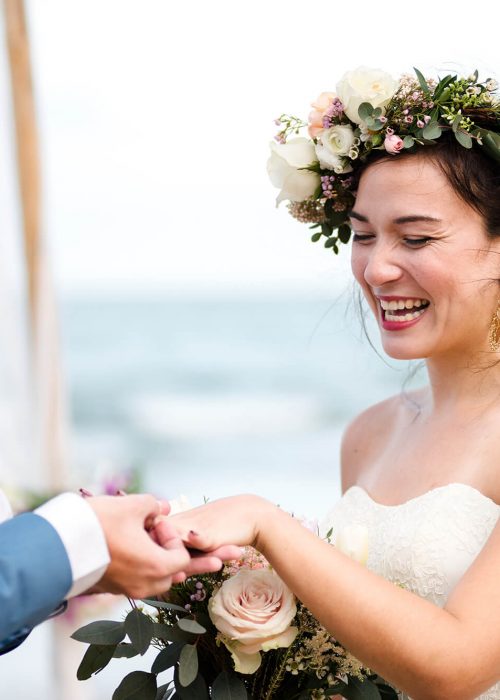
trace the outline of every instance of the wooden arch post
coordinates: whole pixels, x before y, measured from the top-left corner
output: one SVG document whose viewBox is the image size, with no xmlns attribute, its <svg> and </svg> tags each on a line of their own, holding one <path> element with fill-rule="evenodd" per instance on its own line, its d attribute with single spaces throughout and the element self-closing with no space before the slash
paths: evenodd
<svg viewBox="0 0 500 700">
<path fill-rule="evenodd" d="M 16 136 L 17 168 L 25 250 L 27 288 L 32 349 L 32 370 L 34 393 L 37 449 L 43 473 L 43 483 L 50 491 L 63 488 L 65 480 L 65 454 L 63 397 L 59 357 L 59 345 L 55 309 L 45 252 L 42 230 L 42 217 L 41 174 L 37 125 L 30 56 L 30 48 L 23 0 L 4 0 L 4 10 L 7 48 L 10 68 L 13 114 Z"/>
</svg>

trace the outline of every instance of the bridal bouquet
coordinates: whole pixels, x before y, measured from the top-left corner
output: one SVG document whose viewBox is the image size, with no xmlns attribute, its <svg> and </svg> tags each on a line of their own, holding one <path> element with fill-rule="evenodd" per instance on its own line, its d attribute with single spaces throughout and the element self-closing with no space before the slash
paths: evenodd
<svg viewBox="0 0 500 700">
<path fill-rule="evenodd" d="M 149 671 L 134 671 L 126 675 L 113 694 L 113 700 L 271 700 L 297 700 L 329 698 L 337 694 L 349 699 L 397 699 L 396 692 L 357 660 L 332 637 L 294 596 L 263 557 L 252 548 L 246 548 L 240 560 L 225 566 L 220 572 L 188 578 L 184 583 L 174 585 L 165 597 L 144 600 L 140 606 L 131 601 L 132 608 L 123 621 L 97 621 L 82 627 L 72 635 L 74 639 L 90 644 L 77 671 L 77 678 L 84 680 L 101 671 L 112 659 L 142 655 L 152 646 L 158 651 Z M 159 680 L 159 676 L 170 669 L 170 680 Z"/>
</svg>

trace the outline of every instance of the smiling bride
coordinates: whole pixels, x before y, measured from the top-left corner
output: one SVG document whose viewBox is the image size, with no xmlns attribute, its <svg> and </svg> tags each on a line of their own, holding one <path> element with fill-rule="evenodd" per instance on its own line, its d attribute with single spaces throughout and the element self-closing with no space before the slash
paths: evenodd
<svg viewBox="0 0 500 700">
<path fill-rule="evenodd" d="M 368 534 L 368 558 L 366 568 L 313 534 L 286 513 L 260 497 L 248 495 L 222 499 L 171 518 L 189 546 L 211 550 L 225 543 L 252 544 L 267 558 L 284 581 L 323 624 L 355 656 L 399 689 L 401 699 L 500 700 L 500 371 L 500 108 L 494 81 L 479 81 L 478 75 L 427 80 L 420 72 L 395 80 L 384 72 L 362 68 L 345 75 L 334 93 L 324 93 L 315 101 L 308 125 L 284 114 L 278 121 L 281 127 L 268 167 L 273 184 L 280 188 L 278 201 L 287 200 L 291 215 L 316 229 L 312 237 L 337 252 L 352 238 L 352 272 L 378 324 L 384 350 L 392 359 L 426 359 L 429 381 L 427 388 L 393 397 L 365 411 L 349 425 L 342 444 L 342 497 L 327 518 L 335 542 L 346 528 L 363 527 Z M 294 136 L 301 127 L 308 127 L 310 138 Z"/>
</svg>

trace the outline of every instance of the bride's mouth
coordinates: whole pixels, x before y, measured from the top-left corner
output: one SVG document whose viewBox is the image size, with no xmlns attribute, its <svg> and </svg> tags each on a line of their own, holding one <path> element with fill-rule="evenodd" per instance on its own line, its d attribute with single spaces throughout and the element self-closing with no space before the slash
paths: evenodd
<svg viewBox="0 0 500 700">
<path fill-rule="evenodd" d="M 382 298 L 378 298 L 381 310 L 381 318 L 384 328 L 391 330 L 395 330 L 402 329 L 414 324 L 419 318 L 423 316 L 430 304 L 429 300 L 416 298 L 406 298 L 402 297 Z"/>
</svg>

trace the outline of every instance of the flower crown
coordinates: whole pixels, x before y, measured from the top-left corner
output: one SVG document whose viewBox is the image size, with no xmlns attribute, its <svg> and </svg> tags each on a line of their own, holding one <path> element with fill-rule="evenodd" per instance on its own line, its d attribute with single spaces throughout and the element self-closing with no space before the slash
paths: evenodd
<svg viewBox="0 0 500 700">
<path fill-rule="evenodd" d="M 287 199 L 290 213 L 299 221 L 311 224 L 313 242 L 326 237 L 325 246 L 338 253 L 340 243 L 347 243 L 350 238 L 349 212 L 354 204 L 357 172 L 371 151 L 378 150 L 395 156 L 405 150 L 435 144 L 445 130 L 453 133 L 458 143 L 469 150 L 477 143 L 492 158 L 500 163 L 500 101 L 496 95 L 497 83 L 490 79 L 479 83 L 477 71 L 466 79 L 449 74 L 438 81 L 427 79 L 415 68 L 415 77 L 405 74 L 397 81 L 383 71 L 361 67 L 345 74 L 337 86 L 336 93 L 324 92 L 314 101 L 308 123 L 283 113 L 275 122 L 281 129 L 271 144 L 272 151 L 267 168 L 273 185 L 280 188 L 277 204 Z M 307 126 L 310 139 L 303 137 L 289 138 Z"/>
</svg>

